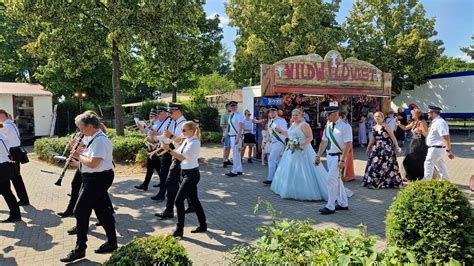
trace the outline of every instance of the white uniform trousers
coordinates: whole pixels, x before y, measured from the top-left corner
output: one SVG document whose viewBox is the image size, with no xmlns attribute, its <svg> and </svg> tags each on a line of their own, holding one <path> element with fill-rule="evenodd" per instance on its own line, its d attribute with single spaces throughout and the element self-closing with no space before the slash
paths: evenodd
<svg viewBox="0 0 474 266">
<path fill-rule="evenodd" d="M 268 159 L 268 176 L 267 180 L 272 181 L 277 168 L 281 158 L 281 156 L 285 147 L 280 141 L 273 141 L 271 144 L 271 150 Z"/>
<path fill-rule="evenodd" d="M 230 136 L 230 141 L 232 156 L 233 166 L 231 172 L 235 174 L 236 174 L 239 172 L 243 172 L 242 168 L 242 164 L 240 152 L 240 143 L 239 141 L 236 145 L 236 136 L 234 135 L 235 136 Z"/>
<path fill-rule="evenodd" d="M 339 158 L 336 154 L 336 156 L 327 155 L 328 171 L 328 201 L 325 207 L 331 210 L 335 210 L 335 202 L 337 201 L 340 206 L 344 207 L 348 207 L 348 197 L 342 180 L 339 176 L 340 174 L 340 170 L 338 166 L 338 162 Z"/>
<path fill-rule="evenodd" d="M 442 179 L 444 178 L 448 179 L 448 170 L 445 162 L 444 159 L 446 157 L 446 153 L 445 148 L 428 148 L 428 152 L 424 163 L 424 176 L 423 180 L 429 180 L 433 178 L 434 167 L 435 168 L 436 168 L 439 174 Z"/>
</svg>

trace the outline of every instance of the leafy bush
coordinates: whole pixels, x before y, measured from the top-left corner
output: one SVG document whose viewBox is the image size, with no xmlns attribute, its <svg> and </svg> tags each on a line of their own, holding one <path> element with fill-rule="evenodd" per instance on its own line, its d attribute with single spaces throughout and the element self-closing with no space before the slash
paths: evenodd
<svg viewBox="0 0 474 266">
<path fill-rule="evenodd" d="M 153 100 L 145 100 L 142 105 L 137 108 L 137 114 L 140 119 L 144 120 L 148 120 L 150 111 L 152 108 L 156 110 L 156 106 L 160 106 L 167 107 L 167 105 L 165 102 Z"/>
<path fill-rule="evenodd" d="M 47 162 L 51 163 L 55 162 L 53 158 L 54 155 L 61 155 L 65 148 L 71 137 L 67 136 L 68 137 L 54 138 L 41 138 L 36 140 L 34 144 L 34 148 L 35 152 L 39 158 L 39 159 L 47 161 Z"/>
<path fill-rule="evenodd" d="M 180 245 L 178 239 L 171 236 L 149 236 L 151 237 L 135 238 L 127 244 L 114 251 L 110 258 L 103 265 L 121 265 L 125 266 L 130 265 L 192 265 L 183 246 Z"/>
<path fill-rule="evenodd" d="M 464 194 L 454 185 L 447 181 L 432 180 L 416 182 L 399 192 L 389 209 L 386 221 L 386 232 L 389 245 L 403 248 L 414 253 L 417 261 L 428 261 L 436 263 L 447 262 L 453 259 L 472 265 L 474 253 L 474 219 L 473 210 Z"/>
<path fill-rule="evenodd" d="M 200 103 L 198 104 L 191 101 L 186 101 L 188 102 L 183 102 L 183 112 L 185 117 L 189 120 L 193 120 L 199 123 L 201 130 L 206 131 L 219 131 L 220 129 L 219 120 L 219 116 L 217 108 L 216 108 L 204 103 Z"/>
<path fill-rule="evenodd" d="M 201 141 L 203 143 L 221 143 L 222 137 L 223 136 L 222 132 L 212 132 L 204 131 L 206 132 L 202 132 Z"/>
<path fill-rule="evenodd" d="M 135 162 L 136 153 L 137 155 L 141 149 L 145 149 L 145 144 L 144 146 L 143 138 L 122 136 L 117 136 L 111 139 L 113 148 L 113 156 L 115 161 L 122 162 Z"/>
</svg>

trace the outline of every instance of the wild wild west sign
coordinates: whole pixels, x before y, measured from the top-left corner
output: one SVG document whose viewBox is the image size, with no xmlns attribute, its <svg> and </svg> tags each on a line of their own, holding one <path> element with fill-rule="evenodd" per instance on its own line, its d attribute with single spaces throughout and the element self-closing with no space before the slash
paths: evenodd
<svg viewBox="0 0 474 266">
<path fill-rule="evenodd" d="M 284 59 L 272 65 L 261 65 L 261 71 L 262 95 L 268 96 L 280 93 L 340 94 L 349 95 L 372 95 L 389 96 L 391 89 L 391 74 L 383 72 L 373 65 L 367 62 L 359 60 L 353 57 L 344 60 L 339 52 L 332 50 L 327 53 L 324 59 L 319 55 L 315 54 L 295 56 Z"/>
</svg>

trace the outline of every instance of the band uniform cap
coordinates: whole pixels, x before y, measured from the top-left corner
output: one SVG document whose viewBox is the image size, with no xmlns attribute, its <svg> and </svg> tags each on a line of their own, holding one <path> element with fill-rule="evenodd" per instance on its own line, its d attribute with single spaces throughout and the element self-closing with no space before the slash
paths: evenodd
<svg viewBox="0 0 474 266">
<path fill-rule="evenodd" d="M 279 109 L 275 106 L 269 106 L 268 110 L 271 111 L 276 111 Z"/>
<path fill-rule="evenodd" d="M 181 104 L 177 103 L 169 103 L 168 107 L 168 111 L 175 110 L 182 110 L 183 108 L 183 106 Z"/>
<path fill-rule="evenodd" d="M 439 107 L 433 105 L 429 105 L 428 108 L 429 108 L 429 112 L 439 112 L 437 113 L 441 112 L 442 109 Z"/>
<path fill-rule="evenodd" d="M 149 115 L 151 116 L 155 116 L 159 113 L 154 109 L 151 109 Z"/>
<path fill-rule="evenodd" d="M 229 103 L 228 101 L 228 106 L 236 106 L 239 104 L 235 101 L 230 101 Z"/>
<path fill-rule="evenodd" d="M 160 112 L 168 112 L 168 108 L 161 106 L 157 106 L 157 110 L 158 114 Z"/>
<path fill-rule="evenodd" d="M 329 114 L 339 111 L 339 108 L 335 106 L 328 106 L 330 107 L 325 107 L 324 109 L 325 113 L 329 115 Z"/>
</svg>

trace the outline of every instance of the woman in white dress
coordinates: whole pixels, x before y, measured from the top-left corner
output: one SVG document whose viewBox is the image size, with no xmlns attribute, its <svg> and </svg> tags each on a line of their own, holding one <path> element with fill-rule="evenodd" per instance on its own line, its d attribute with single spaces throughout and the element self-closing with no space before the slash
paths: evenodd
<svg viewBox="0 0 474 266">
<path fill-rule="evenodd" d="M 299 145 L 296 149 L 292 150 L 288 145 L 284 152 L 277 169 L 271 186 L 271 190 L 284 198 L 302 200 L 327 200 L 327 172 L 322 165 L 316 166 L 314 162 L 316 154 L 310 144 L 313 138 L 311 129 L 308 124 L 304 121 L 303 112 L 299 109 L 292 110 L 292 119 L 293 123 L 287 133 L 290 143 L 297 141 Z"/>
</svg>

